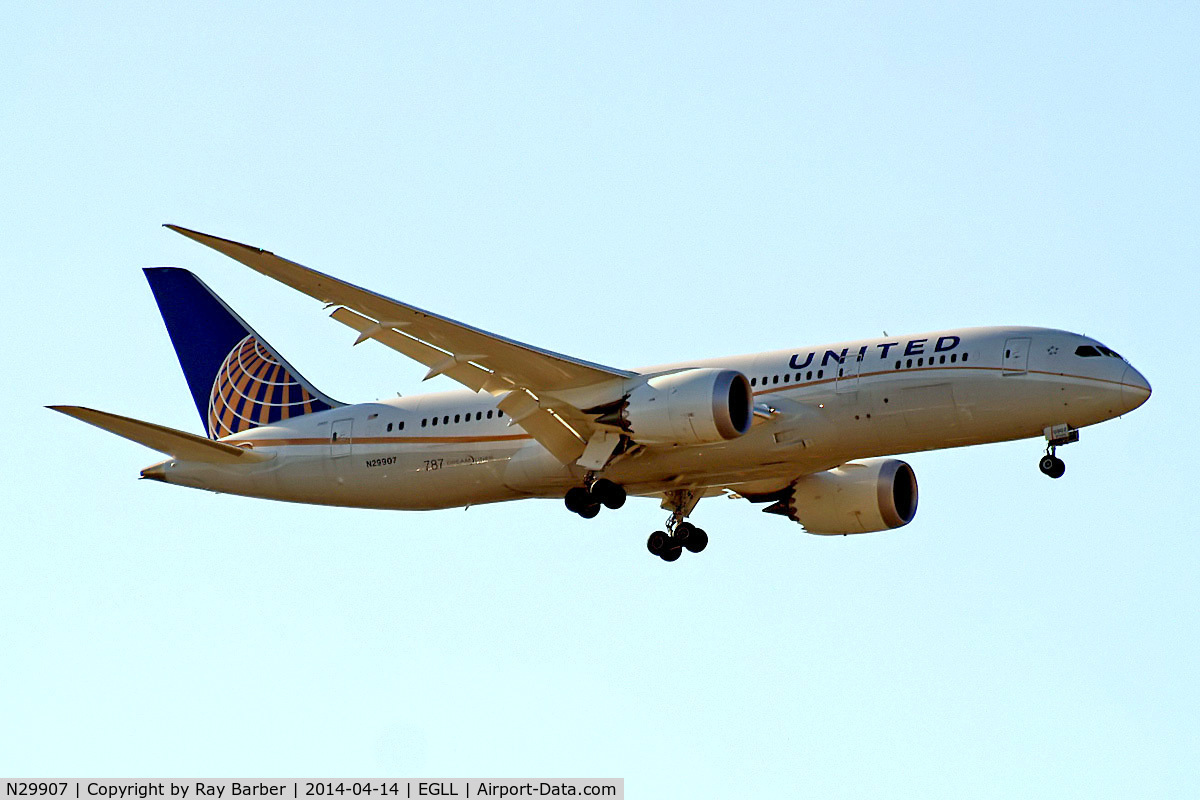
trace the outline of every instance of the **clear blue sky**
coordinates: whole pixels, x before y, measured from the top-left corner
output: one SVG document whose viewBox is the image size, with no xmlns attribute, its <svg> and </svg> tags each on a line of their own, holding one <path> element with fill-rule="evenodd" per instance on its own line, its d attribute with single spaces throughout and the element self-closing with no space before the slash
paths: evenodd
<svg viewBox="0 0 1200 800">
<path fill-rule="evenodd" d="M 0 262 L 8 291 L 2 322 L 6 456 L 0 463 L 0 774 L 142 776 L 625 776 L 630 797 L 1177 797 L 1200 794 L 1195 351 L 1200 247 L 1200 17 L 1194 4 L 734 4 L 265 4 L 18 4 L 0 29 Z M 422 514 L 326 509 L 220 496 L 135 480 L 156 454 L 41 408 L 46 403 L 80 403 L 198 432 L 200 425 L 140 267 L 167 264 L 192 268 L 318 386 L 345 401 L 421 391 L 422 368 L 328 320 L 317 304 L 159 227 L 165 221 L 239 239 L 491 331 L 617 367 L 975 324 L 1045 324 L 1092 334 L 1133 360 L 1156 388 L 1148 406 L 1084 433 L 1060 482 L 1037 473 L 1038 441 L 912 455 L 923 493 L 916 522 L 892 533 L 823 540 L 739 500 L 704 500 L 695 517 L 713 537 L 708 552 L 667 566 L 644 552 L 644 538 L 666 515 L 645 499 L 586 523 L 548 500 Z"/>
</svg>

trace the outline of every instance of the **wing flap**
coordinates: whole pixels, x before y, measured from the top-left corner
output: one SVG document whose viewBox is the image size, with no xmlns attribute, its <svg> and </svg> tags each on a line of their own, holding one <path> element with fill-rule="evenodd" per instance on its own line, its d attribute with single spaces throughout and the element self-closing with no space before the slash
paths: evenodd
<svg viewBox="0 0 1200 800">
<path fill-rule="evenodd" d="M 491 370 L 470 361 L 458 361 L 455 354 L 433 346 L 397 330 L 399 323 L 379 323 L 342 306 L 331 314 L 332 318 L 359 332 L 360 336 L 356 344 L 367 339 L 373 339 L 429 367 L 432 374 L 444 374 L 475 391 L 487 391 L 493 393 L 509 391 L 514 388 L 512 383 L 496 376 Z"/>
<path fill-rule="evenodd" d="M 223 464 L 248 463 L 269 460 L 272 456 L 152 423 L 84 407 L 70 406 L 46 406 L 48 408 L 75 418 L 119 436 L 180 460 Z"/>
<path fill-rule="evenodd" d="M 562 418 L 553 411 L 540 405 L 536 397 L 524 390 L 510 392 L 497 406 L 526 431 L 562 463 L 567 464 L 574 462 L 583 454 L 586 444 L 577 432 Z"/>
</svg>

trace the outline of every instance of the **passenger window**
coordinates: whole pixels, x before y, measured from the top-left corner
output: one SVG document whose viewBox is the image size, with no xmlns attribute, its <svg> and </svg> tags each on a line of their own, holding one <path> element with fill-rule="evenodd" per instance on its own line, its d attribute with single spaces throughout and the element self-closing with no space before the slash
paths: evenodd
<svg viewBox="0 0 1200 800">
<path fill-rule="evenodd" d="M 421 423 L 421 427 L 423 428 L 427 426 L 427 418 L 422 418 Z"/>
<path fill-rule="evenodd" d="M 968 360 L 969 354 L 964 352 L 963 356 L 962 361 L 965 362 Z"/>
<path fill-rule="evenodd" d="M 913 364 L 913 362 L 911 358 L 906 360 L 906 368 L 911 368 Z"/>
<path fill-rule="evenodd" d="M 449 424 L 449 415 L 445 415 L 443 418 L 443 424 Z"/>
<path fill-rule="evenodd" d="M 476 412 L 476 420 L 478 421 L 482 419 L 482 412 Z"/>
<path fill-rule="evenodd" d="M 901 368 L 901 361 L 897 360 L 895 363 L 895 369 L 897 369 L 897 370 Z"/>
<path fill-rule="evenodd" d="M 790 375 L 786 374 L 784 375 L 783 376 L 783 381 L 785 384 L 789 383 L 790 379 Z"/>
<path fill-rule="evenodd" d="M 437 426 L 438 422 L 438 418 L 433 416 L 432 421 L 432 426 Z"/>
<path fill-rule="evenodd" d="M 403 420 L 401 420 L 398 425 L 398 429 L 402 431 L 403 429 L 404 431 L 404 424 L 405 424 Z"/>
<path fill-rule="evenodd" d="M 823 370 L 818 370 L 817 376 L 818 378 L 819 379 L 823 377 Z"/>
<path fill-rule="evenodd" d="M 951 354 L 950 361 L 951 359 L 951 363 L 955 363 L 957 360 L 957 354 Z"/>
<path fill-rule="evenodd" d="M 940 356 L 939 363 L 941 364 L 945 364 L 946 362 L 946 357 L 947 356 L 944 355 Z"/>
<path fill-rule="evenodd" d="M 776 375 L 772 377 L 772 383 L 774 384 L 778 384 L 779 382 L 779 377 L 780 376 Z"/>
<path fill-rule="evenodd" d="M 486 413 L 487 420 L 488 419 L 492 419 L 493 415 L 493 411 L 489 409 Z"/>
<path fill-rule="evenodd" d="M 797 372 L 794 379 L 796 382 L 800 382 L 802 379 L 802 373 Z"/>
<path fill-rule="evenodd" d="M 460 414 L 455 414 L 454 417 L 454 421 L 456 424 L 460 422 L 461 416 Z"/>
<path fill-rule="evenodd" d="M 811 370 L 809 370 L 806 374 L 806 380 L 812 380 L 813 374 Z"/>
<path fill-rule="evenodd" d="M 757 384 L 757 378 L 751 378 L 751 386 L 756 386 Z"/>
<path fill-rule="evenodd" d="M 923 364 L 924 360 L 923 357 L 919 358 L 918 357 L 917 366 L 919 367 L 923 366 Z"/>
<path fill-rule="evenodd" d="M 390 433 L 393 429 L 393 423 L 388 422 L 386 430 Z"/>
</svg>

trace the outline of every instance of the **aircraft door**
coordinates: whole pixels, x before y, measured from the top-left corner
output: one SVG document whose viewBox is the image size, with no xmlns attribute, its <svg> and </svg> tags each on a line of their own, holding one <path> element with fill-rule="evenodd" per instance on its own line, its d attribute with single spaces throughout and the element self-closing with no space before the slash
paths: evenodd
<svg viewBox="0 0 1200 800">
<path fill-rule="evenodd" d="M 1027 372 L 1028 357 L 1031 339 L 1026 337 L 1007 339 L 1004 346 L 1003 363 L 1004 374 L 1009 375 L 1023 374 Z"/>
<path fill-rule="evenodd" d="M 330 443 L 330 455 L 335 458 L 350 455 L 353 446 L 352 419 L 344 419 L 331 422 Z"/>
<path fill-rule="evenodd" d="M 857 391 L 861 366 L 860 353 L 852 352 L 845 357 L 844 363 L 838 366 L 837 378 L 835 382 L 835 393 L 848 393 Z"/>
</svg>

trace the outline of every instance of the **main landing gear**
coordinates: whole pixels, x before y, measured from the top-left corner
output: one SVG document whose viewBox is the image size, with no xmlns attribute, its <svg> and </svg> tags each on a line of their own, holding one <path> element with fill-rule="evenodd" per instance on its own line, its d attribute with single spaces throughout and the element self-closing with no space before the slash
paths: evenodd
<svg viewBox="0 0 1200 800">
<path fill-rule="evenodd" d="M 684 549 L 697 554 L 708 546 L 707 532 L 684 520 L 692 511 L 702 495 L 702 491 L 676 490 L 666 493 L 662 506 L 672 512 L 665 526 L 666 530 L 653 532 L 647 540 L 647 550 L 669 563 L 679 559 Z M 623 487 L 607 479 L 595 479 L 589 474 L 587 487 L 574 487 L 565 493 L 564 502 L 568 509 L 586 519 L 597 517 L 602 506 L 615 510 L 623 506 L 627 496 Z"/>
<path fill-rule="evenodd" d="M 586 519 L 590 519 L 597 516 L 602 506 L 615 510 L 620 508 L 624 505 L 627 496 L 623 487 L 609 480 L 602 478 L 591 482 L 587 488 L 581 487 L 575 487 L 567 491 L 564 500 L 567 509 Z"/>
<path fill-rule="evenodd" d="M 684 519 L 691 513 L 701 496 L 700 492 L 688 490 L 676 490 L 668 493 L 662 506 L 671 510 L 671 515 L 666 524 L 666 531 L 656 531 L 650 535 L 647 541 L 647 548 L 651 554 L 655 555 L 668 562 L 677 561 L 685 548 L 691 552 L 698 553 L 706 548 L 709 540 L 706 532 Z"/>
<path fill-rule="evenodd" d="M 696 554 L 704 550 L 708 543 L 708 536 L 705 531 L 686 521 L 675 524 L 673 516 L 667 523 L 668 532 L 656 531 L 650 535 L 647 541 L 647 548 L 651 554 L 658 556 L 664 561 L 673 562 L 679 558 L 684 548 Z"/>
<path fill-rule="evenodd" d="M 1064 424 L 1045 428 L 1044 433 L 1047 443 L 1046 452 L 1039 461 L 1039 470 L 1044 474 L 1054 479 L 1061 478 L 1065 473 L 1066 468 L 1065 464 L 1056 454 L 1057 447 L 1079 441 L 1079 431 Z"/>
</svg>

